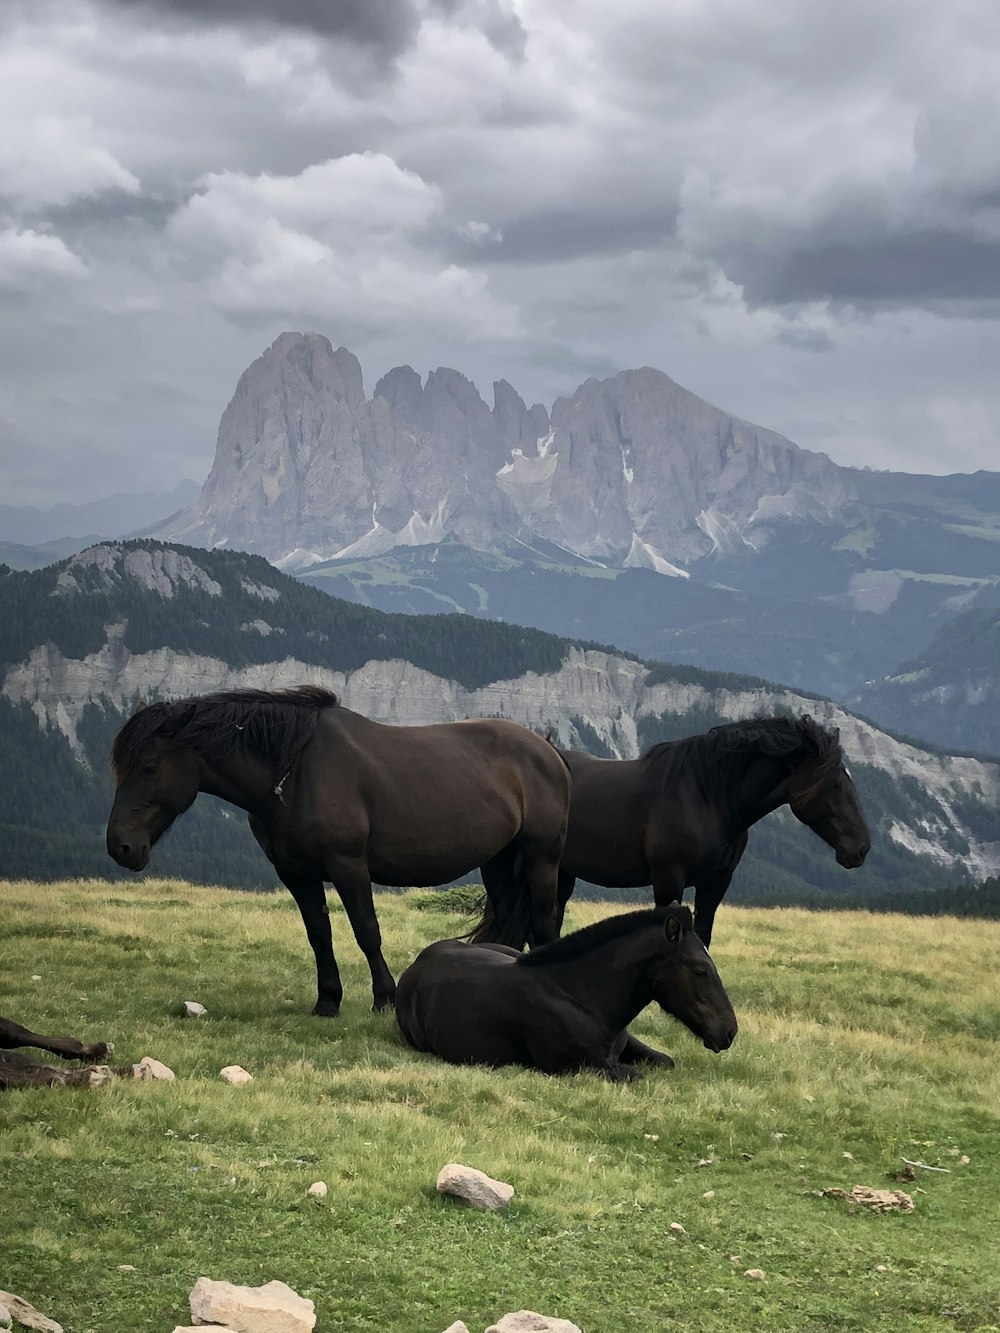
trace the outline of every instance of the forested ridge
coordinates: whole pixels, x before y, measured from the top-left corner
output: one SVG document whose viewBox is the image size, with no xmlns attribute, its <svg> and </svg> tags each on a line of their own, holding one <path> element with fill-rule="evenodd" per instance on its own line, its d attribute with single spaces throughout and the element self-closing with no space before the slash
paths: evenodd
<svg viewBox="0 0 1000 1333">
<path fill-rule="evenodd" d="M 107 625 L 121 626 L 122 643 L 133 655 L 167 647 L 183 654 L 211 656 L 235 667 L 293 657 L 307 664 L 348 671 L 374 659 L 401 659 L 472 689 L 492 681 L 557 670 L 574 641 L 509 624 L 461 615 L 420 616 L 385 613 L 338 599 L 280 573 L 259 556 L 175 547 L 222 589 L 218 595 L 192 581 L 177 580 L 170 597 L 152 591 L 136 579 L 71 560 L 31 573 L 0 569 L 0 666 L 24 662 L 33 649 L 50 644 L 68 658 L 80 659 L 107 647 Z M 126 876 L 105 853 L 104 829 L 114 790 L 107 763 L 111 739 L 125 716 L 106 701 L 87 704 L 77 726 L 77 758 L 59 728 L 40 725 L 31 707 L 0 697 L 0 876 L 56 879 L 71 876 Z M 877 837 L 865 868 L 850 873 L 837 866 L 831 850 L 783 810 L 755 827 L 732 888 L 732 897 L 751 902 L 873 903 L 888 893 L 917 897 L 925 892 L 954 893 L 956 876 L 887 837 Z M 257 890 L 273 888 L 277 879 L 246 826 L 243 813 L 203 795 L 155 849 L 152 873 Z M 874 766 L 852 765 L 871 823 L 916 822 L 926 815 L 928 796 L 914 780 L 894 781 Z M 709 704 L 690 711 L 638 719 L 640 746 L 698 733 L 726 719 Z M 747 690 L 765 684 L 753 677 L 650 662 L 648 681 L 699 685 L 708 690 Z M 1000 842 L 1000 813 L 969 797 L 959 814 L 976 838 Z M 581 748 L 604 753 L 600 736 L 585 719 L 572 718 Z M 115 551 L 163 551 L 162 542 L 106 543 Z M 948 851 L 962 856 L 969 848 L 958 830 L 950 830 Z"/>
</svg>

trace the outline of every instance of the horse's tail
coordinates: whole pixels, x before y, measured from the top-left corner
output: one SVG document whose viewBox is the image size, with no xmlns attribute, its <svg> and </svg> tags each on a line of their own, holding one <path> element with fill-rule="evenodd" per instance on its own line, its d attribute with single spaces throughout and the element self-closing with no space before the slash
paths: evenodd
<svg viewBox="0 0 1000 1333">
<path fill-rule="evenodd" d="M 483 914 L 478 924 L 469 932 L 461 937 L 474 944 L 489 943 L 500 943 L 521 950 L 528 941 L 533 923 L 531 891 L 524 869 L 522 856 L 519 851 L 513 859 L 511 876 L 506 885 L 487 885 L 486 900 Z M 494 903 L 498 889 L 504 893 L 504 913 L 502 923 L 495 910 Z"/>
</svg>

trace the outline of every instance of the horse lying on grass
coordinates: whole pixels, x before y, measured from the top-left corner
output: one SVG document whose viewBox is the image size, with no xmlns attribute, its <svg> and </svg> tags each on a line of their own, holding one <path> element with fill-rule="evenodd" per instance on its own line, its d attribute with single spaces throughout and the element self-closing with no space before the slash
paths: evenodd
<svg viewBox="0 0 1000 1333">
<path fill-rule="evenodd" d="M 520 1064 L 552 1074 L 589 1069 L 616 1083 L 641 1078 L 636 1062 L 672 1067 L 673 1060 L 629 1035 L 627 1026 L 652 1000 L 682 1022 L 714 1052 L 729 1048 L 737 1032 L 737 1020 L 715 965 L 694 930 L 690 909 L 675 902 L 664 908 L 648 909 L 613 917 L 523 954 L 505 945 L 443 940 L 426 947 L 399 979 L 395 1004 L 398 1023 L 409 1045 L 454 1063 Z"/>
<path fill-rule="evenodd" d="M 49 1037 L 33 1032 L 10 1019 L 0 1018 L 0 1088 L 73 1084 L 99 1084 L 116 1075 L 132 1074 L 132 1066 L 114 1070 L 103 1064 L 92 1064 L 74 1070 L 41 1064 L 27 1056 L 14 1052 L 12 1048 L 30 1046 L 70 1059 L 88 1061 L 103 1061 L 114 1051 L 110 1043 L 85 1044 L 71 1037 Z"/>
</svg>

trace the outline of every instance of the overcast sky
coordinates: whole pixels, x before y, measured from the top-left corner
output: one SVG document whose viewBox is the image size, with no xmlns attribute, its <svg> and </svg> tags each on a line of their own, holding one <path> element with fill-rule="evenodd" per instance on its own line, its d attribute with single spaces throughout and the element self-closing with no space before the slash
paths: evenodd
<svg viewBox="0 0 1000 1333">
<path fill-rule="evenodd" d="M 489 403 L 498 377 L 545 406 L 587 378 L 651 364 L 715 404 L 848 464 L 931 472 L 1000 469 L 1000 10 L 993 0 L 378 0 L 4 0 L 0 8 L 0 502 L 49 505 L 206 478 L 219 418 L 243 369 L 284 329 L 317 330 L 360 356 L 368 390 L 391 365 L 452 366 L 472 378 Z"/>
</svg>

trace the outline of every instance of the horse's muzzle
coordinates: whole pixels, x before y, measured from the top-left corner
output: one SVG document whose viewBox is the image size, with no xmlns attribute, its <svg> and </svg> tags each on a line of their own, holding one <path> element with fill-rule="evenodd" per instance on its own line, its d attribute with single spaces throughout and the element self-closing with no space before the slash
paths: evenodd
<svg viewBox="0 0 1000 1333">
<path fill-rule="evenodd" d="M 110 856 L 122 867 L 137 872 L 143 870 L 148 864 L 150 857 L 150 847 L 148 842 L 133 844 L 126 842 L 114 842 L 109 839 L 107 845 Z"/>
<path fill-rule="evenodd" d="M 844 868 L 851 869 L 860 867 L 864 862 L 870 849 L 870 844 L 863 844 L 853 849 L 841 848 L 836 851 L 836 861 Z"/>
<path fill-rule="evenodd" d="M 703 1039 L 704 1046 L 715 1054 L 730 1048 L 737 1034 L 738 1026 L 734 1020 L 733 1024 L 723 1032 L 716 1033 Z"/>
</svg>

